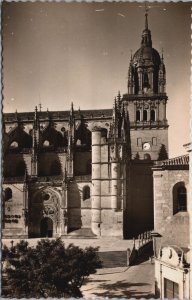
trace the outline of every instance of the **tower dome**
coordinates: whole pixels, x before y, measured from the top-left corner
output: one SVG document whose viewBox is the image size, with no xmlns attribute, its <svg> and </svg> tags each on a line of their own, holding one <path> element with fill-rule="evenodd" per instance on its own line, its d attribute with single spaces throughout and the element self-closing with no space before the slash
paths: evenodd
<svg viewBox="0 0 192 300">
<path fill-rule="evenodd" d="M 165 74 L 165 69 L 163 61 L 159 54 L 157 50 L 152 47 L 152 43 L 151 32 L 148 27 L 148 14 L 146 11 L 145 16 L 145 27 L 142 33 L 141 45 L 140 47 L 131 58 L 129 70 L 128 75 L 128 94 L 157 94 L 160 90 L 163 91 L 163 89 L 159 87 L 159 74 L 160 70 L 164 69 L 164 76 Z M 162 73 L 161 76 L 162 78 Z"/>
<path fill-rule="evenodd" d="M 158 51 L 153 48 L 152 47 L 151 31 L 148 28 L 148 15 L 146 11 L 145 16 L 145 28 L 142 33 L 141 47 L 137 50 L 133 57 L 133 62 L 134 64 L 151 65 L 149 64 L 157 65 L 159 66 L 161 62 L 159 53 L 158 52 Z"/>
</svg>

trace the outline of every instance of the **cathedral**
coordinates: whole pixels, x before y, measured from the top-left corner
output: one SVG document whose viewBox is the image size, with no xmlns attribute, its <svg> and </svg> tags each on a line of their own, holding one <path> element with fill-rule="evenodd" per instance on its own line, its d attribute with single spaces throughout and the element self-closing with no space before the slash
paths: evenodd
<svg viewBox="0 0 192 300">
<path fill-rule="evenodd" d="M 152 230 L 154 226 L 153 215 L 153 178 L 152 171 L 155 161 L 168 158 L 168 123 L 166 117 L 166 107 L 168 98 L 166 94 L 166 73 L 163 55 L 153 48 L 151 32 L 148 26 L 148 16 L 146 12 L 144 29 L 142 33 L 140 47 L 131 57 L 128 72 L 127 92 L 123 95 L 119 92 L 115 98 L 112 109 L 88 110 L 75 110 L 72 103 L 69 111 L 45 111 L 35 108 L 34 112 L 18 113 L 5 113 L 3 117 L 4 150 L 3 167 L 3 217 L 2 234 L 4 238 L 67 237 L 88 237 L 99 238 L 103 237 L 132 238 L 147 230 Z"/>
</svg>

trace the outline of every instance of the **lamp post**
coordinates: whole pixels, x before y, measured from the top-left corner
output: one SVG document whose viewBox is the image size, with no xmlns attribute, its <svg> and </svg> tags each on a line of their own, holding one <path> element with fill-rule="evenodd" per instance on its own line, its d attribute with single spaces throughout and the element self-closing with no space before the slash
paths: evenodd
<svg viewBox="0 0 192 300">
<path fill-rule="evenodd" d="M 153 237 L 153 257 L 156 258 L 157 256 L 156 249 L 157 251 L 156 242 L 156 238 L 162 237 L 161 236 L 158 232 L 153 232 L 152 230 L 151 235 L 152 239 Z"/>
</svg>

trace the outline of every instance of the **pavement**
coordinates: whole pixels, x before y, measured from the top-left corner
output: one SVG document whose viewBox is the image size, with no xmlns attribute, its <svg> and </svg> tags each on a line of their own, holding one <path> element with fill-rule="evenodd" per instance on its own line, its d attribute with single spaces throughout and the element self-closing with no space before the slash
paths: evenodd
<svg viewBox="0 0 192 300">
<path fill-rule="evenodd" d="M 63 241 L 67 247 L 69 244 L 73 244 L 82 248 L 85 248 L 89 246 L 95 247 L 99 247 L 99 251 L 105 252 L 106 251 L 126 251 L 128 247 L 129 248 L 132 249 L 133 245 L 133 240 L 114 239 L 110 237 L 106 238 L 94 239 L 89 239 L 69 238 L 62 238 Z M 11 241 L 13 240 L 15 245 L 17 243 L 22 239 L 2 239 L 2 242 L 4 245 L 11 246 Z M 30 246 L 35 246 L 40 239 L 41 238 L 34 238 L 30 239 L 27 239 L 27 243 L 28 242 Z M 55 239 L 53 238 L 48 238 L 51 239 Z"/>
<path fill-rule="evenodd" d="M 133 240 L 118 240 L 109 238 L 101 239 L 79 239 L 74 238 L 70 239 L 63 239 L 65 246 L 67 246 L 72 243 L 77 246 L 84 248 L 88 246 L 99 247 L 99 254 L 100 258 L 103 262 L 103 268 L 98 270 L 95 274 L 90 275 L 81 289 L 84 298 L 97 298 L 101 297 L 114 298 L 147 298 L 145 299 L 154 298 L 154 265 L 147 257 L 142 260 L 136 265 L 127 267 L 127 250 L 128 248 L 132 249 L 133 244 Z M 28 239 L 29 245 L 34 247 L 39 239 Z M 10 246 L 11 239 L 3 239 L 2 243 Z M 18 239 L 14 239 L 14 245 L 20 240 Z"/>
<path fill-rule="evenodd" d="M 154 298 L 154 265 L 148 260 L 137 265 L 129 267 L 105 268 L 97 270 L 97 273 L 90 276 L 82 287 L 81 289 L 84 298 L 97 298 L 101 297 L 114 298 L 144 298 L 148 299 L 150 298 Z"/>
</svg>

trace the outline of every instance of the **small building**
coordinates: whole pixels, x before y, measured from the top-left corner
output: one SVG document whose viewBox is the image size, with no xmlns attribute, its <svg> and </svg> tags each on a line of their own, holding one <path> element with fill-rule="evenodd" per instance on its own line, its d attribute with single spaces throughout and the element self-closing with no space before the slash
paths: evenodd
<svg viewBox="0 0 192 300">
<path fill-rule="evenodd" d="M 189 195 L 189 154 L 182 156 L 157 162 L 153 168 L 154 196 L 154 230 L 159 237 L 154 237 L 155 270 L 156 290 L 156 295 L 161 298 L 190 298 L 190 254 L 189 215 L 190 210 Z"/>
</svg>

